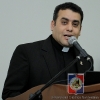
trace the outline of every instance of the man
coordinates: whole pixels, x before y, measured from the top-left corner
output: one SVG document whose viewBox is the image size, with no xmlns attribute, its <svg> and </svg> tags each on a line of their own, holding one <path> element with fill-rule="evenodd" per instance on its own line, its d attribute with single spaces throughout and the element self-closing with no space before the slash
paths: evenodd
<svg viewBox="0 0 100 100">
<path fill-rule="evenodd" d="M 75 36 L 77 39 L 80 35 L 82 24 L 83 16 L 83 12 L 80 7 L 73 3 L 67 2 L 69 3 L 64 3 L 57 6 L 54 11 L 53 19 L 51 23 L 51 27 L 52 35 L 51 35 L 45 40 L 35 42 L 26 44 L 19 45 L 14 52 L 11 60 L 10 65 L 8 72 L 8 73 L 4 86 L 2 97 L 4 100 L 9 97 L 13 97 L 22 93 L 33 87 L 37 86 L 38 85 L 45 84 L 52 78 L 60 71 L 78 56 L 80 53 L 74 46 L 72 47 L 71 48 L 68 42 L 69 37 L 74 36 Z M 83 58 L 75 64 L 68 70 L 59 77 L 58 77 L 56 81 L 59 81 L 60 85 L 64 83 L 61 81 L 66 80 L 67 80 L 67 74 L 70 73 L 79 73 L 77 72 L 83 73 L 90 68 L 90 63 L 85 59 Z M 65 81 L 64 84 L 67 84 L 67 82 Z M 92 71 L 93 69 L 93 65 L 91 69 Z M 93 58 L 91 57 L 90 57 L 91 59 Z M 80 62 L 81 60 L 81 64 Z"/>
</svg>

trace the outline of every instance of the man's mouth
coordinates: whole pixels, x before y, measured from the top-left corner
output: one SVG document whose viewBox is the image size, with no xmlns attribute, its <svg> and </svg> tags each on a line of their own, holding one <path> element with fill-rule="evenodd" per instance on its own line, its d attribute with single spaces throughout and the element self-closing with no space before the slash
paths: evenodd
<svg viewBox="0 0 100 100">
<path fill-rule="evenodd" d="M 63 36 L 67 39 L 68 39 L 73 35 L 68 35 L 66 34 Z"/>
<path fill-rule="evenodd" d="M 64 36 L 71 37 L 73 35 L 69 35 L 65 34 Z"/>
</svg>

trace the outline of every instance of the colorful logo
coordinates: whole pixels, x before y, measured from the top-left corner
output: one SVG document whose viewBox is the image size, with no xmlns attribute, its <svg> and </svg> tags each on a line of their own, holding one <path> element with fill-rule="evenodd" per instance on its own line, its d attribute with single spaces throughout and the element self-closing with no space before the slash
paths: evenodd
<svg viewBox="0 0 100 100">
<path fill-rule="evenodd" d="M 68 75 L 68 88 L 67 89 L 69 94 L 83 94 L 84 92 L 84 74 L 78 73 L 79 74 L 75 73 L 73 74 L 71 73 L 69 74 Z"/>
</svg>

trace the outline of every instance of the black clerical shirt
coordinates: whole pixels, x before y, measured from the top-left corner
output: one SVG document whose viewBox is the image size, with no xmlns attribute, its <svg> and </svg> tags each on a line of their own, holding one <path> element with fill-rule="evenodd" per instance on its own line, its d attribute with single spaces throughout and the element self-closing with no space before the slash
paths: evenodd
<svg viewBox="0 0 100 100">
<path fill-rule="evenodd" d="M 70 47 L 69 51 L 68 52 L 64 52 L 62 51 L 63 47 L 64 46 L 61 46 L 51 35 L 51 40 L 52 42 L 55 55 L 57 63 L 58 67 L 57 65 L 58 71 L 59 72 L 71 62 L 75 59 L 75 56 L 73 47 Z M 77 72 L 76 67 L 76 65 L 73 65 L 73 66 L 59 77 L 59 80 L 66 80 L 67 83 L 67 74 L 70 73 L 76 73 Z"/>
</svg>

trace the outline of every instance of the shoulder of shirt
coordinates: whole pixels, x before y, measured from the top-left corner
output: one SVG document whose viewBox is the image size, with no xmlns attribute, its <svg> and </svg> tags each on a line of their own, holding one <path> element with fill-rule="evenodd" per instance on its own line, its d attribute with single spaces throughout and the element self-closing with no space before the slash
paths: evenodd
<svg viewBox="0 0 100 100">
<path fill-rule="evenodd" d="M 20 44 L 16 47 L 28 46 L 34 46 L 43 44 L 45 40 L 40 40 L 38 41 L 27 43 Z"/>
<path fill-rule="evenodd" d="M 41 41 L 37 41 L 28 43 L 20 44 L 17 46 L 16 46 L 15 50 L 30 50 L 38 48 L 39 50 L 41 48 L 45 40 L 39 40 Z"/>
</svg>

